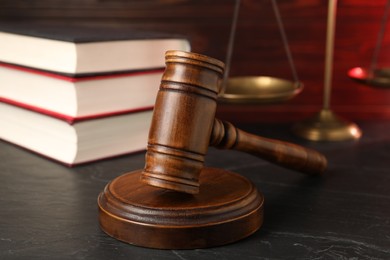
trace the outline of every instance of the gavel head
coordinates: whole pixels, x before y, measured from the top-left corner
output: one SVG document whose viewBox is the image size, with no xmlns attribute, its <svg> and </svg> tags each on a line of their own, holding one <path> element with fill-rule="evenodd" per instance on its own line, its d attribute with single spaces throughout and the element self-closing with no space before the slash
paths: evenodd
<svg viewBox="0 0 390 260">
<path fill-rule="evenodd" d="M 180 51 L 167 51 L 165 56 L 166 68 L 162 78 L 160 87 L 157 97 L 150 129 L 144 169 L 141 176 L 142 180 L 150 185 L 186 193 L 195 194 L 199 192 L 199 176 L 204 164 L 204 158 L 208 148 L 216 110 L 218 93 L 222 84 L 222 80 L 224 69 L 224 63 L 220 61 L 203 55 Z"/>
</svg>

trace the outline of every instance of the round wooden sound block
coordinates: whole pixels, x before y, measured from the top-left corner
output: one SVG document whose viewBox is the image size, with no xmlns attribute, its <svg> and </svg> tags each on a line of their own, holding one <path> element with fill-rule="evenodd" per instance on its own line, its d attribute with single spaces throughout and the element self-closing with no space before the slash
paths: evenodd
<svg viewBox="0 0 390 260">
<path fill-rule="evenodd" d="M 250 235 L 261 227 L 263 220 L 263 208 L 264 198 L 249 180 L 240 175 L 220 169 L 212 168 L 203 168 L 200 177 L 200 194 L 192 195 L 163 189 L 147 185 L 140 180 L 142 170 L 128 173 L 118 177 L 108 184 L 98 198 L 99 214 L 99 219 L 101 227 L 107 234 L 119 240 L 139 246 L 164 249 L 188 249 L 212 247 L 234 242 Z"/>
</svg>

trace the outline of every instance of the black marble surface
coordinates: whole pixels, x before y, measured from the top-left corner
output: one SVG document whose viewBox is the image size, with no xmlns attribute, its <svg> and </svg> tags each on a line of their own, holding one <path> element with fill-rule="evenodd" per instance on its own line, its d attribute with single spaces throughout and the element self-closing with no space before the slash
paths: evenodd
<svg viewBox="0 0 390 260">
<path fill-rule="evenodd" d="M 271 164 L 250 155 L 234 151 L 222 151 L 210 148 L 205 165 L 224 168 L 241 174 L 251 179 L 265 196 L 265 222 L 261 229 L 253 235 L 236 243 L 215 248 L 192 250 L 161 250 L 142 248 L 126 244 L 109 237 L 100 230 L 97 219 L 97 196 L 109 181 L 126 172 L 142 168 L 144 163 L 144 152 L 71 168 L 56 163 L 4 142 L 0 142 L 0 259 L 160 259 L 164 260 L 177 259 L 324 259 L 390 259 L 390 122 L 359 122 L 364 134 L 361 140 L 331 143 L 312 143 L 295 137 L 290 133 L 291 125 L 262 125 L 240 126 L 245 130 L 265 136 L 293 142 L 319 150 L 328 157 L 329 167 L 325 176 L 320 178 L 308 177 Z"/>
</svg>

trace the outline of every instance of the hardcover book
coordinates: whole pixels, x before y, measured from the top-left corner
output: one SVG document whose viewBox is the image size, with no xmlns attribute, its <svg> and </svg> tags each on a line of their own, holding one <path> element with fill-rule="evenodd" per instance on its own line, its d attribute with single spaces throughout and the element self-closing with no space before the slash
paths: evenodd
<svg viewBox="0 0 390 260">
<path fill-rule="evenodd" d="M 151 110 L 144 111 L 75 122 L 71 124 L 63 120 L 15 106 L 0 102 L 0 119 L 1 123 L 0 132 L 0 139 L 4 140 L 66 165 L 73 165 L 145 150 L 147 144 L 147 140 L 152 114 Z"/>
<path fill-rule="evenodd" d="M 76 78 L 18 66 L 0 63 L 0 101 L 20 106 L 56 117 L 63 118 L 70 122 L 85 119 L 129 112 L 135 110 L 140 110 L 151 109 L 154 105 L 155 99 L 160 83 L 163 69 L 135 72 L 121 73 L 106 75 L 85 76 Z"/>
<path fill-rule="evenodd" d="M 190 51 L 190 46 L 188 40 L 182 37 L 164 33 L 157 32 L 137 31 L 124 28 L 88 26 L 62 26 L 49 24 L 40 26 L 22 24 L 0 24 L 0 61 L 45 70 L 72 75 L 94 73 L 105 73 L 115 71 L 141 70 L 155 68 L 160 68 L 164 66 L 164 53 L 168 50 L 177 50 Z"/>
</svg>

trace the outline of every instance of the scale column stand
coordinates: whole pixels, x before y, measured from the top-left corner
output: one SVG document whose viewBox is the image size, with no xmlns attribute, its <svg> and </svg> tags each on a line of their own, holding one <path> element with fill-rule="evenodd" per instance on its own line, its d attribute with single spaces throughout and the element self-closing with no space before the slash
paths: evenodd
<svg viewBox="0 0 390 260">
<path fill-rule="evenodd" d="M 361 136 L 361 131 L 357 125 L 351 122 L 345 120 L 334 114 L 330 109 L 330 98 L 332 74 L 333 55 L 334 45 L 334 35 L 336 18 L 337 4 L 337 0 L 330 0 L 328 8 L 327 27 L 326 52 L 325 62 L 324 93 L 323 108 L 315 116 L 295 125 L 293 129 L 295 134 L 303 138 L 314 141 L 341 141 L 353 139 L 359 139 Z"/>
</svg>

